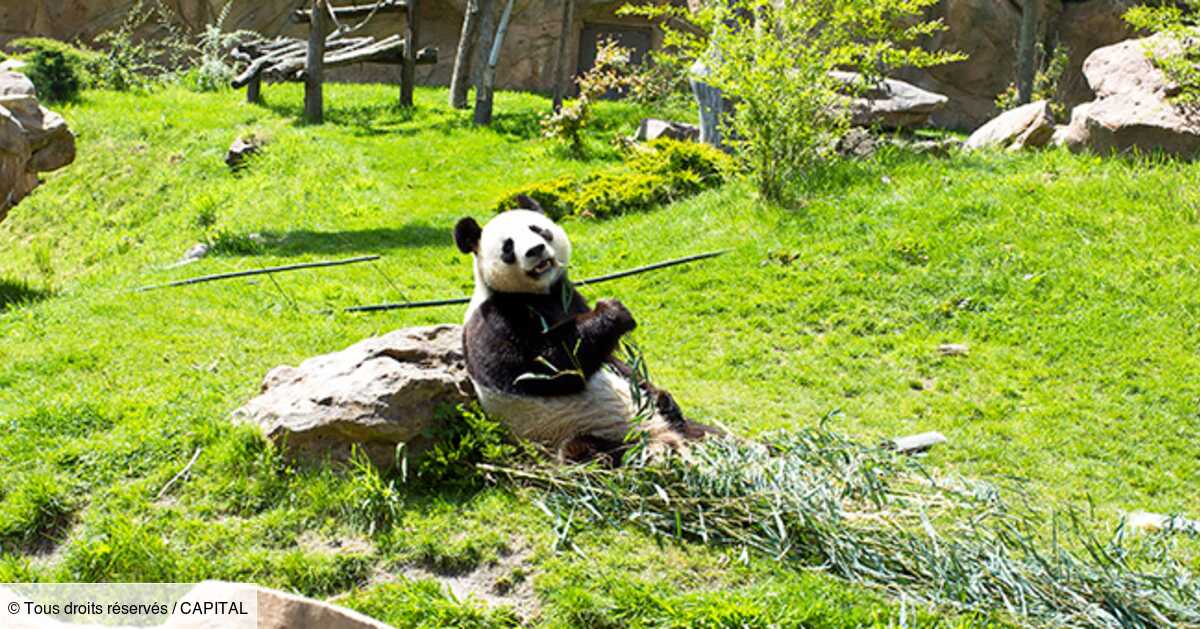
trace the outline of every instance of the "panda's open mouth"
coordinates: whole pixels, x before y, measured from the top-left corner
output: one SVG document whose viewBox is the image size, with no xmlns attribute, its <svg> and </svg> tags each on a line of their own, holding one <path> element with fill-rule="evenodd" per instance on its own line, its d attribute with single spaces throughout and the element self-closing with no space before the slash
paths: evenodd
<svg viewBox="0 0 1200 629">
<path fill-rule="evenodd" d="M 556 260 L 552 257 L 547 257 L 541 261 L 526 273 L 531 277 L 535 279 L 539 278 L 557 266 Z"/>
</svg>

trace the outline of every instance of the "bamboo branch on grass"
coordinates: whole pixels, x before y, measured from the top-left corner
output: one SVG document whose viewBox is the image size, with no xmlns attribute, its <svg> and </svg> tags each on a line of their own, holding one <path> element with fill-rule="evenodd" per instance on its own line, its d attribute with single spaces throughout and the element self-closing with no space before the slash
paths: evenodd
<svg viewBox="0 0 1200 629">
<path fill-rule="evenodd" d="M 145 286 L 135 289 L 135 292 L 142 292 L 154 290 L 236 278 L 259 275 L 287 272 L 295 270 L 339 266 L 377 260 L 381 257 L 377 255 L 370 255 L 340 260 L 303 263 L 257 269 L 207 275 L 156 285 Z"/>
</svg>

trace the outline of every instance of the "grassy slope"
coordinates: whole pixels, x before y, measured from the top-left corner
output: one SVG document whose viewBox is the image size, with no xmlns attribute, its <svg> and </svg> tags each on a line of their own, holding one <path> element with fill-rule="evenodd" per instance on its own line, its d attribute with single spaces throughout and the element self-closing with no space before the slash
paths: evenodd
<svg viewBox="0 0 1200 629">
<path fill-rule="evenodd" d="M 471 130 L 467 114 L 445 110 L 443 91 L 421 90 L 415 117 L 390 108 L 392 87 L 335 86 L 330 93 L 331 125 L 297 127 L 298 87 L 268 89 L 269 109 L 241 105 L 236 94 L 200 95 L 175 90 L 149 97 L 96 93 L 63 111 L 80 135 L 80 158 L 17 209 L 0 228 L 0 299 L 21 301 L 0 312 L 0 426 L 0 579 L 187 580 L 209 577 L 255 580 L 319 595 L 334 595 L 411 563 L 461 569 L 509 552 L 528 552 L 544 621 L 588 625 L 597 617 L 654 622 L 806 617 L 814 627 L 887 622 L 896 609 L 856 590 L 758 560 L 734 567 L 724 552 L 666 546 L 623 531 L 596 530 L 578 540 L 589 558 L 552 553 L 553 531 L 536 509 L 504 491 L 402 495 L 399 525 L 371 533 L 367 518 L 381 504 L 369 473 L 290 469 L 224 416 L 253 394 L 264 371 L 398 327 L 460 319 L 457 307 L 360 317 L 321 312 L 340 305 L 467 294 L 470 262 L 450 245 L 449 229 L 462 214 L 480 216 L 506 188 L 605 166 L 606 152 L 589 162 L 567 161 L 535 136 L 543 99 L 503 93 L 495 130 Z M 831 426 L 869 439 L 936 428 L 951 439 L 931 457 L 941 467 L 980 477 L 1029 477 L 1036 495 L 1060 504 L 1095 500 L 1097 521 L 1107 527 L 1122 510 L 1186 511 L 1195 507 L 1200 439 L 1200 356 L 1199 193 L 1196 166 L 1134 164 L 1051 153 L 934 160 L 896 155 L 845 169 L 827 191 L 797 210 L 763 208 L 738 184 L 648 214 L 570 225 L 578 274 L 589 275 L 713 248 L 733 248 L 731 255 L 697 266 L 645 275 L 584 291 L 625 300 L 642 325 L 635 334 L 656 376 L 694 416 L 749 433 L 809 423 L 838 408 Z M 267 281 L 239 281 L 160 292 L 130 293 L 132 287 L 201 273 L 363 253 L 383 253 L 382 263 L 281 276 L 287 300 Z M 205 234 L 198 217 L 215 217 L 219 232 L 284 236 L 259 254 L 215 256 L 179 270 L 161 270 Z M 356 593 L 351 602 L 404 625 L 421 616 L 438 597 L 419 586 Z M 272 139 L 268 152 L 239 175 L 230 174 L 220 160 L 233 137 L 249 130 Z M 598 139 L 632 126 L 637 110 L 606 106 Z M 158 502 L 154 496 L 198 448 L 204 448 L 189 480 Z M 934 350 L 943 341 L 970 344 L 969 357 L 941 358 Z M 454 604 L 440 603 L 452 617 L 479 615 Z M 44 536 L 68 536 L 55 548 Z"/>
</svg>

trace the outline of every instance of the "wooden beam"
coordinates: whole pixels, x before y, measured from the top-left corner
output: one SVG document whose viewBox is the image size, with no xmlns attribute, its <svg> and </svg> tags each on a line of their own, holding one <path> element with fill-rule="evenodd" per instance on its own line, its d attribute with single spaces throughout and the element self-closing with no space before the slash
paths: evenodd
<svg viewBox="0 0 1200 629">
<path fill-rule="evenodd" d="M 510 21 L 515 2 L 515 0 L 508 0 L 506 4 L 494 37 L 488 59 L 487 65 L 484 69 L 476 95 L 476 100 L 473 121 L 475 125 L 489 125 L 493 116 L 493 100 L 496 70 L 504 40 Z"/>
<path fill-rule="evenodd" d="M 361 19 L 371 15 L 373 11 L 377 13 L 403 13 L 408 11 L 411 0 L 391 0 L 375 11 L 375 4 L 355 5 L 335 8 L 334 12 L 338 19 Z M 291 13 L 290 18 L 292 22 L 299 24 L 306 24 L 311 23 L 312 9 L 300 9 Z"/>
<path fill-rule="evenodd" d="M 262 104 L 261 89 L 261 73 L 254 73 L 247 84 L 247 89 L 246 98 L 248 103 L 253 104 Z"/>
<path fill-rule="evenodd" d="M 310 124 L 319 124 L 323 122 L 323 70 L 325 46 L 325 14 L 327 0 L 312 0 L 311 7 L 312 17 L 306 55 L 305 106 L 305 120 Z"/>
<path fill-rule="evenodd" d="M 470 64 L 469 56 L 475 36 L 475 32 L 478 28 L 479 8 L 479 0 L 467 0 L 460 37 L 457 48 L 453 70 L 450 84 L 449 103 L 452 108 L 464 110 L 467 106 L 467 99 L 469 87 L 468 79 Z"/>
<path fill-rule="evenodd" d="M 405 22 L 404 42 L 405 40 L 404 59 L 401 69 L 400 105 L 404 107 L 412 107 L 415 78 L 415 72 L 418 38 L 419 0 L 408 0 L 408 11 Z"/>
<path fill-rule="evenodd" d="M 567 44 L 571 40 L 571 36 L 574 19 L 575 0 L 564 0 L 565 5 L 559 41 L 556 53 L 553 79 L 554 83 L 553 94 L 553 110 L 556 114 L 561 110 L 566 89 L 566 80 L 563 75 L 566 64 L 565 60 Z"/>
</svg>

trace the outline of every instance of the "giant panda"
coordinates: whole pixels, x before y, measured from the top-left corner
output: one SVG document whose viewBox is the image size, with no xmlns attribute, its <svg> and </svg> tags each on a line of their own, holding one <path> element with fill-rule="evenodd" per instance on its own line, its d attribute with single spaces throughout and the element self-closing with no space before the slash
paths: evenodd
<svg viewBox="0 0 1200 629">
<path fill-rule="evenodd" d="M 474 256 L 474 292 L 465 316 L 464 351 L 468 372 L 484 412 L 503 421 L 517 437 L 546 446 L 563 459 L 575 461 L 604 456 L 617 461 L 635 417 L 640 417 L 652 450 L 679 450 L 686 441 L 717 432 L 713 429 L 687 420 L 670 394 L 641 381 L 635 391 L 632 368 L 614 356 L 621 337 L 638 326 L 630 312 L 618 299 L 598 300 L 593 309 L 567 278 L 572 245 L 563 228 L 548 218 L 531 198 L 519 197 L 523 209 L 503 211 L 481 228 L 473 218 L 461 218 L 453 229 L 457 248 Z"/>
</svg>

